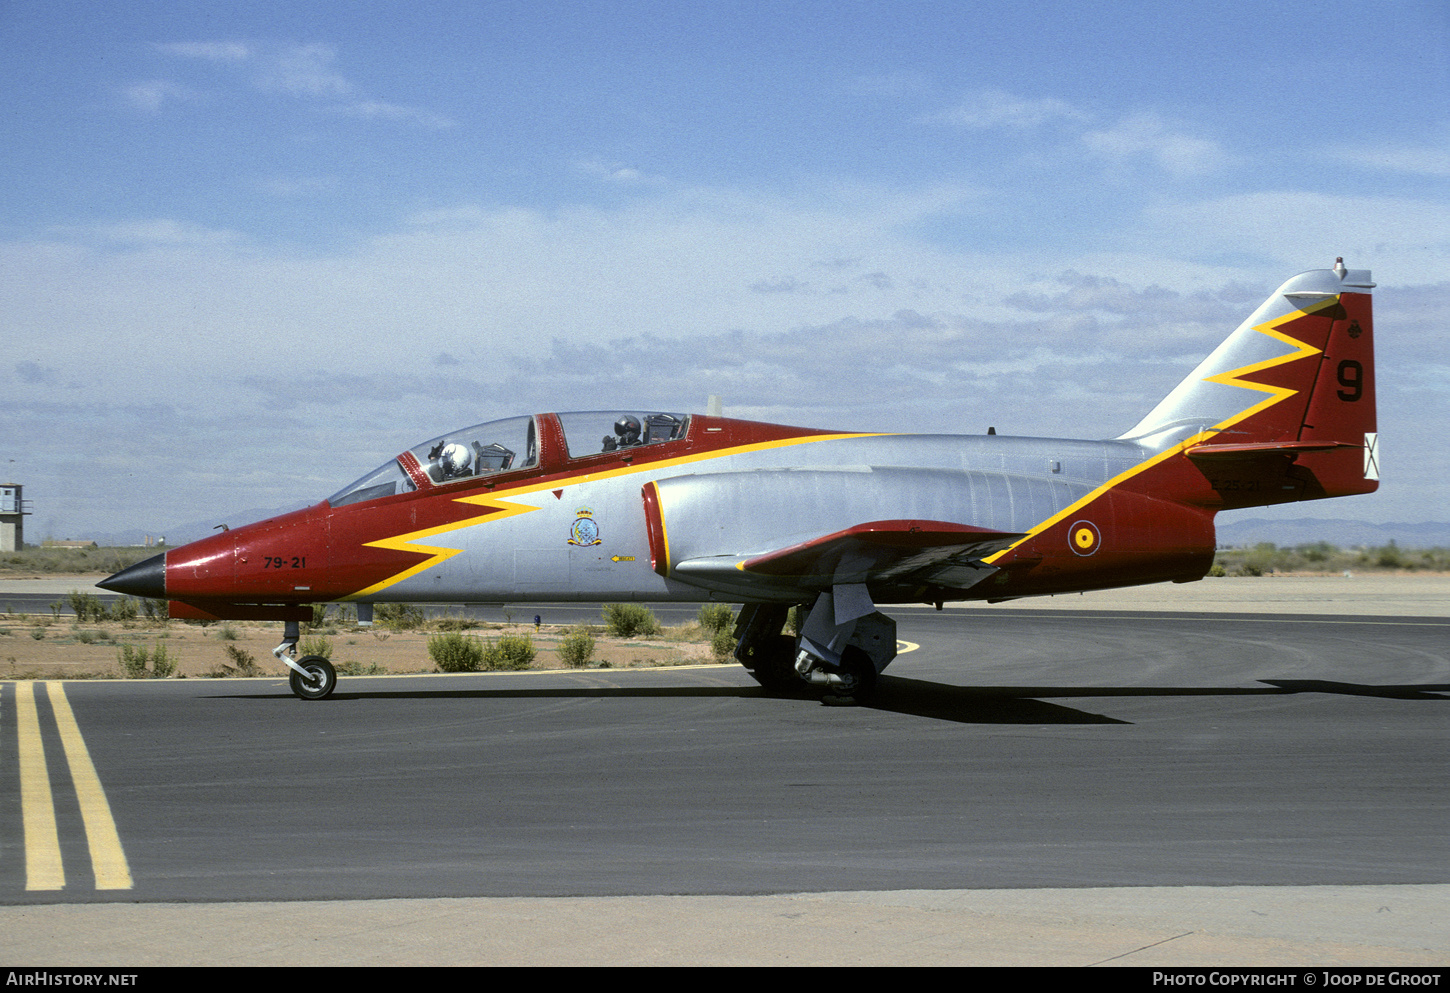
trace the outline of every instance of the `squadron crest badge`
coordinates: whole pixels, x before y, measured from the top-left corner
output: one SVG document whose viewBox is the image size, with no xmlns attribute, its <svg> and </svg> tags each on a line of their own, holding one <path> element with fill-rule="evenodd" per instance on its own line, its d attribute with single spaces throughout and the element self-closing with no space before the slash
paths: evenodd
<svg viewBox="0 0 1450 993">
<path fill-rule="evenodd" d="M 598 524 L 593 520 L 593 511 L 585 506 L 576 510 L 577 516 L 571 527 L 568 543 L 572 545 L 583 546 L 592 546 L 600 544 L 602 540 L 599 534 Z"/>
</svg>

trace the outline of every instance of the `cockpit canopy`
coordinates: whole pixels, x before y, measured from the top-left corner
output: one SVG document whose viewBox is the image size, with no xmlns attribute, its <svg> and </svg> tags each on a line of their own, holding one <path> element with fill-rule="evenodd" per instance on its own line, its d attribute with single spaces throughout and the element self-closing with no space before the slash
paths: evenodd
<svg viewBox="0 0 1450 993">
<path fill-rule="evenodd" d="M 329 497 L 327 501 L 333 508 L 436 486 L 451 485 L 481 476 L 537 467 L 539 460 L 538 424 L 532 415 L 493 421 L 449 433 L 413 447 Z M 688 415 L 653 412 L 596 411 L 555 414 L 564 433 L 570 460 L 682 438 L 687 430 Z"/>
<path fill-rule="evenodd" d="M 565 435 L 570 459 L 575 459 L 606 452 L 678 439 L 685 435 L 687 416 L 682 414 L 595 411 L 556 414 Z"/>
</svg>

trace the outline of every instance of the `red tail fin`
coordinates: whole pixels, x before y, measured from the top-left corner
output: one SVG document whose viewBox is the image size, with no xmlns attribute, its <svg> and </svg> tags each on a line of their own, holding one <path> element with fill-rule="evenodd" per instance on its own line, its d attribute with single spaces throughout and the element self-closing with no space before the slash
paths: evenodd
<svg viewBox="0 0 1450 993">
<path fill-rule="evenodd" d="M 1374 373 L 1372 299 L 1367 287 L 1346 287 L 1326 345 L 1299 436 L 1302 441 L 1335 443 L 1360 449 L 1345 448 L 1301 458 L 1300 463 L 1312 471 L 1329 496 L 1374 492 L 1379 480 Z"/>
<path fill-rule="evenodd" d="M 1374 492 L 1379 482 L 1373 367 L 1373 328 L 1370 272 L 1346 270 L 1338 259 L 1334 269 L 1306 272 L 1285 283 L 1127 436 L 1157 452 L 1179 447 L 1199 469 L 1214 495 L 1202 495 L 1205 504 L 1233 508 Z"/>
</svg>

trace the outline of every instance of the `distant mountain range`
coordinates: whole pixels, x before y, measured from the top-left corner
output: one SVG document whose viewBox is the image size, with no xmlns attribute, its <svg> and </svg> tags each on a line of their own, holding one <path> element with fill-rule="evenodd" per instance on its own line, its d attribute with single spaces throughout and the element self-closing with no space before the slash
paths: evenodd
<svg viewBox="0 0 1450 993">
<path fill-rule="evenodd" d="M 1308 519 L 1276 520 L 1255 518 L 1217 525 L 1217 537 L 1219 546 L 1239 547 L 1268 542 L 1283 547 L 1324 542 L 1343 548 L 1385 546 L 1391 543 L 1403 548 L 1450 547 L 1450 522 L 1396 523 L 1377 524 L 1363 521 L 1340 519 Z"/>
<path fill-rule="evenodd" d="M 1266 542 L 1288 547 L 1319 542 L 1347 548 L 1362 546 L 1379 547 L 1393 542 L 1403 548 L 1450 547 L 1450 522 L 1394 523 L 1379 524 L 1356 520 L 1307 518 L 1284 520 L 1254 518 L 1230 523 L 1220 522 L 1217 528 L 1218 545 L 1230 547 L 1250 546 Z M 205 521 L 181 525 L 160 533 L 172 548 L 214 533 L 216 525 L 224 521 L 232 527 L 272 517 L 300 508 L 256 509 L 228 514 Z M 117 532 L 74 536 L 94 540 L 101 546 L 142 545 L 146 536 L 140 529 Z"/>
<path fill-rule="evenodd" d="M 68 536 L 80 539 L 93 540 L 101 547 L 139 546 L 145 544 L 148 537 L 154 541 L 159 538 L 165 538 L 166 547 L 176 547 L 207 536 L 216 532 L 217 525 L 224 523 L 231 528 L 270 518 L 299 509 L 310 504 L 268 509 L 254 509 L 220 514 L 209 519 L 146 532 L 140 529 L 125 529 L 120 531 Z"/>
</svg>

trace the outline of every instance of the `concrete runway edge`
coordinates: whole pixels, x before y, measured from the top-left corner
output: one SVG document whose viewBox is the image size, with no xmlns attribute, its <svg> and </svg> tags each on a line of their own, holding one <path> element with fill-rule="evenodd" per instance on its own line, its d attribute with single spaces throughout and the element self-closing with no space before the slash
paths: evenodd
<svg viewBox="0 0 1450 993">
<path fill-rule="evenodd" d="M 1198 967 L 1207 966 L 1444 966 L 1450 885 L 1211 887 L 904 891 L 735 896 L 640 896 L 597 898 L 473 898 L 277 903 L 68 905 L 0 908 L 0 931 L 9 956 L 36 966 L 637 966 L 641 965 Z"/>
</svg>

